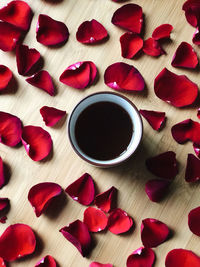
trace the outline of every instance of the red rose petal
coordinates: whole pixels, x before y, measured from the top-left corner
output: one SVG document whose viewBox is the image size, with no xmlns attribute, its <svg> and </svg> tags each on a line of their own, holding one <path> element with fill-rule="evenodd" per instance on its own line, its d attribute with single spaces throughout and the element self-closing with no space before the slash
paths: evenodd
<svg viewBox="0 0 200 267">
<path fill-rule="evenodd" d="M 167 225 L 160 221 L 155 219 L 149 218 L 142 220 L 141 229 L 141 237 L 143 245 L 148 248 L 156 247 L 167 240 L 168 236 L 169 238 L 170 231 Z"/>
<path fill-rule="evenodd" d="M 84 22 L 80 25 L 76 34 L 76 39 L 80 42 L 86 44 L 90 44 L 97 43 L 103 40 L 108 37 L 108 35 L 107 31 L 101 23 L 100 23 L 94 19 L 90 20 L 92 21 L 86 21 Z"/>
<path fill-rule="evenodd" d="M 200 180 L 200 160 L 197 158 L 192 154 L 188 154 L 186 169 L 185 176 L 185 180 L 188 182 L 195 182 L 199 180 Z"/>
<path fill-rule="evenodd" d="M 92 262 L 89 266 L 90 267 L 113 267 L 113 265 L 111 264 L 104 264 L 96 262 Z"/>
<path fill-rule="evenodd" d="M 166 257 L 165 264 L 166 267 L 199 267 L 200 265 L 200 257 L 199 257 L 191 251 L 190 250 L 180 249 L 174 249 L 169 252 Z"/>
<path fill-rule="evenodd" d="M 76 247 L 83 257 L 84 257 L 89 253 L 92 248 L 92 242 L 90 234 L 87 227 L 84 223 L 79 220 L 77 220 L 59 230 L 69 242 L 70 242 Z"/>
<path fill-rule="evenodd" d="M 5 90 L 11 80 L 13 76 L 12 71 L 7 67 L 3 65 L 0 65 L 0 91 L 1 91 Z"/>
<path fill-rule="evenodd" d="M 188 22 L 190 24 L 194 27 L 198 26 L 200 22 L 200 2 L 197 0 L 187 0 L 183 5 L 182 9 L 185 11 L 185 15 Z"/>
<path fill-rule="evenodd" d="M 38 88 L 43 90 L 48 93 L 48 94 L 52 96 L 55 95 L 55 88 L 53 83 L 52 78 L 48 72 L 44 70 L 41 70 L 31 77 L 27 78 L 26 81 L 30 84 Z"/>
<path fill-rule="evenodd" d="M 141 32 L 143 23 L 143 13 L 142 9 L 139 5 L 135 4 L 126 4 L 115 11 L 112 18 L 111 22 L 115 25 L 120 27 L 124 29 L 138 34 Z"/>
<path fill-rule="evenodd" d="M 196 154 L 200 159 L 200 144 L 194 143 L 193 142 L 193 147 Z"/>
<path fill-rule="evenodd" d="M 159 26 L 153 31 L 152 36 L 153 39 L 158 40 L 163 39 L 170 38 L 171 31 L 173 30 L 173 26 L 170 24 L 163 24 Z"/>
<path fill-rule="evenodd" d="M 134 67 L 131 65 L 122 62 L 118 62 L 111 65 L 107 68 L 104 74 L 104 81 L 107 86 L 113 89 L 118 90 L 138 91 L 142 91 L 145 87 L 145 83 L 143 78 L 139 71 Z"/>
<path fill-rule="evenodd" d="M 143 39 L 137 34 L 128 32 L 124 34 L 120 37 L 121 51 L 121 53 L 122 57 L 127 58 L 132 58 L 142 49 L 143 45 Z"/>
<path fill-rule="evenodd" d="M 17 145 L 21 140 L 21 131 L 22 125 L 21 120 L 17 117 L 8 113 L 0 111 L 0 142 L 8 146 L 13 147 Z"/>
<path fill-rule="evenodd" d="M 8 198 L 0 198 L 0 213 L 1 213 L 8 209 L 10 205 L 10 202 Z"/>
<path fill-rule="evenodd" d="M 103 211 L 105 212 L 109 212 L 113 207 L 115 203 L 117 193 L 117 189 L 113 186 L 111 188 L 104 192 L 100 194 L 96 195 L 95 200 L 95 205 Z"/>
<path fill-rule="evenodd" d="M 7 219 L 7 216 L 4 216 L 0 218 L 0 223 L 5 224 Z M 0 266 L 1 266 L 1 265 L 0 264 Z"/>
<path fill-rule="evenodd" d="M 44 106 L 40 109 L 40 113 L 42 116 L 46 126 L 53 126 L 59 121 L 66 115 L 66 111 L 64 111 L 57 109 L 53 107 Z"/>
<path fill-rule="evenodd" d="M 3 162 L 1 156 L 0 158 L 0 189 L 5 185 L 6 181 L 4 174 L 4 167 Z"/>
<path fill-rule="evenodd" d="M 91 85 L 96 77 L 97 73 L 97 71 L 96 67 L 94 63 L 90 61 L 85 61 L 83 62 L 78 62 L 69 66 L 61 75 L 60 77 L 60 81 L 65 84 L 71 87 L 78 89 L 83 89 Z"/>
<path fill-rule="evenodd" d="M 0 257 L 7 261 L 13 261 L 20 258 L 33 253 L 35 251 L 36 243 L 36 239 L 33 231 L 28 225 L 24 224 L 13 224 L 8 227 L 3 233 L 0 238 Z"/>
<path fill-rule="evenodd" d="M 55 20 L 48 16 L 43 14 L 40 14 L 38 20 L 36 32 L 36 38 L 38 42 L 43 44 L 44 45 L 49 46 L 53 46 L 63 44 L 68 40 L 69 36 L 69 32 L 67 26 L 62 22 Z"/>
<path fill-rule="evenodd" d="M 62 189 L 58 184 L 49 182 L 43 182 L 45 183 L 40 183 L 33 186 L 29 191 L 28 195 L 28 199 L 32 206 L 37 217 L 39 217 L 46 209 L 53 200 L 54 198 L 58 196 L 62 193 Z"/>
<path fill-rule="evenodd" d="M 148 38 L 148 39 L 144 41 L 143 50 L 144 53 L 151 56 L 156 57 L 161 56 L 159 55 L 165 54 L 165 52 L 162 48 L 158 41 L 157 41 L 153 38 Z"/>
<path fill-rule="evenodd" d="M 196 45 L 200 45 L 200 36 L 199 27 L 197 27 L 195 32 L 193 36 L 192 42 Z"/>
<path fill-rule="evenodd" d="M 3 258 L 0 257 L 0 267 L 6 267 L 6 263 L 4 262 Z"/>
<path fill-rule="evenodd" d="M 99 232 L 103 230 L 107 227 L 108 219 L 104 212 L 100 210 L 93 207 L 88 207 L 84 212 L 84 217 L 83 221 L 86 225 L 87 226 L 89 231 L 92 232 Z"/>
<path fill-rule="evenodd" d="M 52 140 L 50 134 L 42 128 L 41 127 L 33 126 L 29 125 L 24 127 L 22 133 L 22 142 L 24 146 L 27 153 L 31 159 L 35 161 L 39 161 L 43 159 L 48 156 L 52 149 Z"/>
<path fill-rule="evenodd" d="M 168 151 L 147 159 L 146 162 L 146 166 L 148 170 L 156 176 L 162 178 L 171 180 L 175 178 L 175 177 L 178 173 L 178 168 L 176 158 L 176 154 L 172 151 Z"/>
<path fill-rule="evenodd" d="M 189 228 L 193 234 L 198 235 L 196 236 L 200 236 L 200 223 L 199 225 L 200 217 L 200 207 L 198 207 L 194 209 L 189 212 L 188 217 L 188 224 Z"/>
<path fill-rule="evenodd" d="M 87 173 L 84 174 L 74 182 L 68 186 L 65 190 L 66 193 L 74 200 L 78 202 L 83 205 L 89 205 L 93 202 L 95 194 L 94 182 L 93 181 L 92 177 Z"/>
<path fill-rule="evenodd" d="M 171 72 L 166 68 L 164 68 L 158 75 L 155 80 L 154 83 L 154 89 L 156 96 L 163 100 L 164 101 L 176 107 L 182 107 L 190 105 L 196 100 L 198 93 L 198 86 L 190 80 L 184 75 L 176 75 L 175 73 Z"/>
<path fill-rule="evenodd" d="M 164 180 L 152 179 L 154 180 L 149 180 L 145 185 L 145 191 L 150 200 L 154 202 L 158 202 L 161 201 L 168 191 L 170 183 L 170 181 Z"/>
<path fill-rule="evenodd" d="M 142 116 L 146 119 L 153 129 L 158 131 L 159 129 L 160 131 L 161 125 L 162 127 L 166 119 L 165 112 L 152 111 L 148 110 L 141 110 L 139 111 Z"/>
<path fill-rule="evenodd" d="M 197 116 L 200 120 L 200 108 L 198 108 L 197 115 Z"/>
<path fill-rule="evenodd" d="M 113 233 L 114 234 L 119 234 L 124 233 L 130 230 L 130 229 L 133 225 L 133 219 L 124 211 L 119 208 L 113 210 L 110 214 L 108 218 L 108 227 L 109 231 Z"/>
<path fill-rule="evenodd" d="M 127 260 L 126 266 L 129 267 L 153 267 L 155 259 L 155 255 L 154 251 L 150 248 L 148 248 L 140 247 L 140 248 L 136 250 L 130 255 L 129 256 Z"/>
<path fill-rule="evenodd" d="M 4 7 L 0 9 L 0 20 L 1 20 L 10 24 L 24 31 L 25 31 L 29 30 L 32 19 L 33 14 L 31 9 L 29 5 L 24 1 L 19 1 L 15 0 L 8 3 L 7 6 Z"/>
<path fill-rule="evenodd" d="M 44 257 L 34 266 L 37 267 L 56 267 L 57 265 L 55 260 L 52 256 L 48 255 Z"/>
<path fill-rule="evenodd" d="M 177 49 L 173 57 L 173 59 L 171 65 L 174 67 L 188 68 L 192 69 L 196 68 L 198 64 L 198 60 L 197 55 L 193 48 L 190 44 L 186 42 L 182 42 Z"/>
</svg>

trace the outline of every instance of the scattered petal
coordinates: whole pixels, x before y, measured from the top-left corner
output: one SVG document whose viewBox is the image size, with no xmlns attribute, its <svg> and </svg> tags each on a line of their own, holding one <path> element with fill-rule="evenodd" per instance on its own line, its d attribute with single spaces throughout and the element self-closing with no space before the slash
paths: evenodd
<svg viewBox="0 0 200 267">
<path fill-rule="evenodd" d="M 148 170 L 156 176 L 162 178 L 171 180 L 175 178 L 175 177 L 178 173 L 178 168 L 176 158 L 176 154 L 172 151 L 168 151 L 147 159 L 146 162 L 146 166 Z"/>
<path fill-rule="evenodd" d="M 7 67 L 3 65 L 0 65 L 0 91 L 2 91 L 6 89 L 13 76 L 12 71 Z"/>
<path fill-rule="evenodd" d="M 78 202 L 83 205 L 89 205 L 93 202 L 95 194 L 94 182 L 93 181 L 92 177 L 87 173 L 84 174 L 74 182 L 68 186 L 65 190 L 66 193 L 74 200 Z"/>
<path fill-rule="evenodd" d="M 120 27 L 126 30 L 130 31 L 134 33 L 138 33 L 139 34 L 141 32 L 143 24 L 143 13 L 142 9 L 139 5 L 135 4 L 126 4 L 115 11 L 112 18 L 111 22 L 115 25 Z"/>
<path fill-rule="evenodd" d="M 0 156 L 0 189 L 5 185 L 6 181 L 4 174 L 4 166 L 2 158 Z"/>
<path fill-rule="evenodd" d="M 198 108 L 197 115 L 197 116 L 200 120 L 200 108 Z"/>
<path fill-rule="evenodd" d="M 0 213 L 1 213 L 5 211 L 9 208 L 10 204 L 10 202 L 8 198 L 0 198 Z"/>
<path fill-rule="evenodd" d="M 113 265 L 111 264 L 104 264 L 96 262 L 92 262 L 89 266 L 90 267 L 113 267 Z"/>
<path fill-rule="evenodd" d="M 7 216 L 4 216 L 0 218 L 0 223 L 5 224 L 7 219 Z M 1 265 L 0 264 L 0 266 L 1 266 Z"/>
<path fill-rule="evenodd" d="M 57 265 L 55 260 L 52 256 L 48 255 L 44 257 L 34 266 L 37 267 L 56 267 Z"/>
<path fill-rule="evenodd" d="M 36 243 L 36 239 L 33 231 L 28 225 L 24 224 L 14 224 L 7 227 L 7 228 L 3 233 L 0 238 L 0 257 L 7 261 L 13 261 L 20 258 L 33 253 L 35 251 Z"/>
<path fill-rule="evenodd" d="M 114 234 L 119 234 L 124 233 L 130 230 L 133 225 L 133 219 L 124 211 L 119 208 L 118 208 L 114 210 L 110 213 L 110 214 L 108 218 L 108 227 L 109 231 L 113 233 Z"/>
<path fill-rule="evenodd" d="M 200 180 L 200 159 L 196 158 L 193 154 L 188 154 L 186 169 L 185 176 L 185 180 L 188 182 L 195 182 L 199 180 Z"/>
<path fill-rule="evenodd" d="M 4 262 L 3 258 L 0 257 L 0 267 L 6 267 L 6 263 Z"/>
<path fill-rule="evenodd" d="M 86 225 L 87 226 L 89 231 L 92 232 L 99 232 L 103 230 L 107 227 L 108 219 L 104 212 L 100 210 L 93 207 L 88 207 L 84 212 L 84 217 L 83 221 Z"/>
<path fill-rule="evenodd" d="M 70 242 L 76 247 L 83 257 L 84 257 L 89 253 L 92 248 L 92 242 L 90 234 L 87 227 L 84 223 L 79 220 L 77 220 L 59 230 L 69 242 Z"/>
<path fill-rule="evenodd" d="M 94 19 L 90 20 L 92 21 L 86 21 L 84 22 L 80 25 L 76 34 L 76 39 L 80 42 L 86 44 L 90 44 L 97 43 L 101 41 L 106 39 L 108 36 L 107 30 L 105 29 L 103 25 Z"/>
<path fill-rule="evenodd" d="M 158 75 L 155 80 L 154 83 L 154 90 L 157 97 L 170 104 L 176 107 L 182 107 L 190 105 L 196 100 L 198 93 L 198 86 L 190 80 L 184 75 L 177 75 L 166 68 L 164 68 Z"/>
<path fill-rule="evenodd" d="M 151 179 L 153 180 L 149 180 L 145 185 L 145 191 L 150 200 L 154 202 L 160 202 L 165 196 L 169 189 L 170 183 L 170 181 L 165 180 Z"/>
<path fill-rule="evenodd" d="M 52 149 L 52 140 L 50 134 L 42 128 L 41 127 L 33 126 L 29 125 L 24 127 L 22 133 L 22 142 L 24 146 L 27 153 L 31 159 L 35 161 L 39 161 L 47 157 L 51 151 Z"/>
<path fill-rule="evenodd" d="M 195 32 L 193 36 L 192 42 L 196 45 L 200 45 L 200 36 L 199 27 L 197 27 Z"/>
<path fill-rule="evenodd" d="M 143 245 L 147 248 L 157 247 L 157 246 L 166 241 L 169 236 L 170 232 L 170 231 L 167 225 L 160 221 L 155 219 L 149 218 L 142 220 L 141 229 L 141 237 Z"/>
<path fill-rule="evenodd" d="M 159 26 L 153 31 L 152 36 L 153 39 L 158 40 L 163 39 L 170 38 L 171 31 L 173 30 L 173 26 L 170 24 L 163 24 Z"/>
<path fill-rule="evenodd" d="M 200 265 L 200 257 L 199 257 L 191 251 L 190 250 L 180 249 L 174 249 L 169 252 L 166 257 L 165 264 L 166 267 L 192 267 L 199 267 Z"/>
<path fill-rule="evenodd" d="M 156 57 L 160 56 L 161 55 L 165 54 L 165 52 L 162 48 L 159 42 L 153 38 L 148 38 L 148 39 L 144 41 L 143 50 L 144 53 L 151 56 Z"/>
<path fill-rule="evenodd" d="M 117 191 L 117 190 L 113 185 L 111 188 L 104 192 L 100 194 L 96 195 L 95 200 L 95 205 L 103 211 L 105 212 L 109 212 L 113 207 L 116 201 Z"/>
<path fill-rule="evenodd" d="M 159 129 L 160 131 L 161 125 L 162 127 L 166 119 L 165 112 L 152 111 L 148 110 L 141 110 L 139 111 L 142 116 L 146 119 L 153 129 L 158 131 Z"/>
<path fill-rule="evenodd" d="M 189 228 L 193 234 L 198 235 L 196 236 L 200 236 L 200 223 L 199 225 L 200 217 L 200 207 L 198 207 L 194 209 L 189 212 L 188 217 L 188 224 Z"/>
<path fill-rule="evenodd" d="M 130 255 L 129 256 L 127 260 L 126 266 L 129 267 L 153 267 L 155 260 L 155 255 L 154 251 L 150 248 L 140 247 L 140 248 L 136 250 Z"/>
<path fill-rule="evenodd" d="M 200 2 L 197 0 L 187 0 L 183 5 L 182 9 L 185 11 L 185 15 L 188 22 L 190 24 L 194 27 L 197 27 L 200 23 Z"/>
<path fill-rule="evenodd" d="M 69 37 L 69 32 L 67 27 L 63 22 L 57 21 L 46 15 L 42 14 L 40 14 L 38 20 L 36 31 L 36 38 L 39 43 L 41 43 L 46 46 L 52 46 L 64 44 L 67 41 Z"/>
<path fill-rule="evenodd" d="M 193 142 L 193 147 L 196 155 L 197 155 L 198 158 L 200 158 L 200 144 L 194 143 Z"/>
<path fill-rule="evenodd" d="M 64 111 L 57 109 L 53 107 L 43 106 L 40 110 L 40 114 L 42 115 L 43 121 L 44 121 L 46 126 L 51 126 L 51 127 L 53 126 L 59 121 L 66 115 L 66 111 Z"/>
<path fill-rule="evenodd" d="M 143 47 L 143 39 L 137 34 L 129 32 L 127 32 L 121 36 L 120 39 L 121 49 L 121 53 L 122 57 L 127 58 L 133 58 Z"/>
<path fill-rule="evenodd" d="M 27 82 L 32 85 L 38 88 L 43 90 L 48 93 L 48 94 L 52 96 L 55 95 L 55 90 L 54 85 L 52 79 L 52 78 L 48 72 L 44 70 L 41 70 L 34 75 L 26 79 Z"/>
</svg>

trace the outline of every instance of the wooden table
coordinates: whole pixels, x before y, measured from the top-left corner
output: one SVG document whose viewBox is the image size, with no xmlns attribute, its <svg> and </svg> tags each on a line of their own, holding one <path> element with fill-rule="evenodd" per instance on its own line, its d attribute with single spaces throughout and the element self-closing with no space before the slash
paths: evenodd
<svg viewBox="0 0 200 267">
<path fill-rule="evenodd" d="M 196 108 L 187 108 L 181 109 L 175 108 L 162 101 L 155 96 L 153 88 L 154 80 L 158 73 L 165 67 L 178 74 L 186 74 L 190 79 L 198 84 L 199 80 L 199 71 L 192 71 L 176 69 L 171 66 L 172 57 L 177 47 L 183 40 L 192 44 L 192 35 L 195 30 L 186 21 L 182 7 L 184 0 L 140 0 L 130 1 L 142 6 L 145 17 L 145 38 L 150 37 L 153 30 L 162 23 L 169 23 L 173 25 L 172 41 L 163 46 L 167 53 L 159 58 L 154 58 L 144 55 L 137 60 L 129 60 L 121 57 L 119 38 L 124 32 L 110 23 L 113 12 L 122 5 L 108 0 L 66 0 L 60 1 L 56 4 L 51 4 L 47 1 L 37 0 L 28 0 L 34 12 L 31 28 L 25 39 L 24 43 L 39 50 L 45 61 L 44 69 L 48 70 L 53 76 L 57 89 L 57 94 L 54 98 L 25 82 L 24 77 L 20 76 L 17 71 L 14 53 L 8 53 L 0 52 L 1 64 L 5 64 L 13 71 L 18 84 L 16 92 L 12 94 L 0 94 L 0 109 L 19 116 L 25 125 L 40 125 L 51 134 L 54 143 L 53 156 L 50 160 L 44 163 L 33 162 L 27 155 L 23 146 L 12 148 L 0 144 L 0 155 L 5 163 L 10 167 L 11 175 L 9 183 L 0 192 L 0 197 L 8 197 L 11 202 L 11 208 L 6 225 L 0 224 L 0 233 L 11 224 L 18 223 L 25 223 L 30 225 L 36 233 L 40 241 L 39 248 L 35 254 L 25 260 L 11 263 L 10 266 L 31 267 L 41 258 L 48 254 L 53 255 L 61 267 L 87 267 L 93 261 L 113 263 L 115 267 L 125 266 L 127 257 L 136 249 L 142 245 L 140 237 L 140 225 L 142 219 L 150 217 L 158 219 L 166 223 L 173 231 L 173 237 L 169 240 L 154 250 L 157 256 L 155 267 L 164 266 L 165 257 L 168 252 L 175 248 L 184 248 L 199 253 L 199 238 L 191 233 L 188 227 L 187 220 L 188 211 L 199 205 L 199 191 L 198 184 L 190 185 L 185 182 L 184 177 L 187 155 L 193 152 L 192 144 L 178 145 L 171 136 L 171 127 L 176 123 L 188 118 L 198 120 L 196 116 Z M 167 116 L 167 125 L 161 132 L 155 132 L 144 120 L 144 135 L 141 147 L 133 158 L 125 164 L 111 169 L 101 169 L 90 166 L 74 153 L 67 138 L 66 123 L 56 128 L 46 127 L 39 112 L 40 108 L 45 105 L 51 106 L 65 110 L 69 114 L 77 102 L 91 93 L 103 91 L 112 91 L 103 82 L 104 71 L 108 65 L 120 61 L 133 64 L 143 75 L 147 85 L 146 93 L 122 93 L 134 102 L 138 108 L 165 111 Z M 88 258 L 83 258 L 72 244 L 67 241 L 59 232 L 60 228 L 77 219 L 82 219 L 85 207 L 66 196 L 59 208 L 52 209 L 37 219 L 27 198 L 28 192 L 31 187 L 39 182 L 50 181 L 60 184 L 64 189 L 72 182 L 86 172 L 91 173 L 100 192 L 107 190 L 111 185 L 119 189 L 118 206 L 127 211 L 135 220 L 136 228 L 133 233 L 118 236 L 108 232 L 93 234 L 97 244 Z M 179 173 L 171 187 L 170 194 L 159 204 L 151 202 L 145 194 L 144 187 L 147 180 L 155 177 L 145 169 L 145 158 L 173 149 L 176 153 L 179 164 Z M 59 82 L 59 76 L 69 64 L 85 60 L 93 60 L 99 69 L 100 79 L 96 85 L 82 91 L 67 87 Z M 70 32 L 70 39 L 63 47 L 56 49 L 47 48 L 36 41 L 35 34 L 37 19 L 40 13 L 47 14 L 53 18 L 65 22 Z M 94 18 L 101 22 L 108 30 L 110 39 L 103 44 L 92 46 L 86 46 L 77 42 L 75 36 L 77 28 L 82 22 Z M 1 7 L 8 1 L 1 0 Z M 195 49 L 198 53 L 199 48 L 195 45 Z"/>
</svg>

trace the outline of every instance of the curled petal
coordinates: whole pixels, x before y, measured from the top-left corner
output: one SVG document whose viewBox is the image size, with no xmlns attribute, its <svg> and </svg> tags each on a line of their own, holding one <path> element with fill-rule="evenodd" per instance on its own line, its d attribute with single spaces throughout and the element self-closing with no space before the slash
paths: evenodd
<svg viewBox="0 0 200 267">
<path fill-rule="evenodd" d="M 27 153 L 31 159 L 35 161 L 39 161 L 47 157 L 51 151 L 52 149 L 52 140 L 50 134 L 42 128 L 41 127 L 33 126 L 29 125 L 24 127 L 22 133 L 22 142 L 24 146 Z"/>
<path fill-rule="evenodd" d="M 55 260 L 52 256 L 48 255 L 44 257 L 34 266 L 37 267 L 57 267 L 57 265 Z"/>
<path fill-rule="evenodd" d="M 166 119 L 165 112 L 152 111 L 148 110 L 141 110 L 139 111 L 142 116 L 146 119 L 153 129 L 158 131 L 159 129 L 160 131 L 161 125 L 162 127 Z"/>
<path fill-rule="evenodd" d="M 3 258 L 0 257 L 0 267 L 6 267 L 6 263 L 4 262 Z"/>
<path fill-rule="evenodd" d="M 156 57 L 161 56 L 159 55 L 165 54 L 165 52 L 162 48 L 158 41 L 157 41 L 153 38 L 148 38 L 148 39 L 144 41 L 143 50 L 144 53 L 151 56 Z"/>
<path fill-rule="evenodd" d="M 198 158 L 200 158 L 200 144 L 194 143 L 193 142 L 193 147 L 196 155 L 197 155 Z"/>
<path fill-rule="evenodd" d="M 59 230 L 69 242 L 70 242 L 76 247 L 83 257 L 84 257 L 89 253 L 92 248 L 92 242 L 90 234 L 87 227 L 84 223 L 79 220 L 77 220 Z"/>
<path fill-rule="evenodd" d="M 118 62 L 111 65 L 106 69 L 104 76 L 104 81 L 107 86 L 113 89 L 118 90 L 137 91 L 141 91 L 145 88 L 145 83 L 143 78 L 139 71 L 134 67 L 131 65 L 122 62 Z"/>
<path fill-rule="evenodd" d="M 3 65 L 0 65 L 0 91 L 1 91 L 5 90 L 11 80 L 13 76 L 12 71 L 7 67 Z"/>
<path fill-rule="evenodd" d="M 31 77 L 27 78 L 26 81 L 30 84 L 38 88 L 43 90 L 48 93 L 48 94 L 52 96 L 55 95 L 55 88 L 53 83 L 52 78 L 48 72 L 44 70 L 41 70 Z"/>
<path fill-rule="evenodd" d="M 8 198 L 0 198 L 0 213 L 5 212 L 7 209 L 8 211 L 9 205 L 10 207 L 10 202 Z"/>
<path fill-rule="evenodd" d="M 17 117 L 11 114 L 4 112 L 0 112 L 0 142 L 8 146 L 13 147 L 17 145 L 21 140 L 21 136 L 22 126 L 21 120 Z"/>
<path fill-rule="evenodd" d="M 192 154 L 188 154 L 186 169 L 185 176 L 185 180 L 188 182 L 195 182 L 199 180 L 200 180 L 200 160 L 197 158 Z"/>
<path fill-rule="evenodd" d="M 165 266 L 168 267 L 179 267 L 177 266 L 186 267 L 199 267 L 200 265 L 200 257 L 199 257 L 191 251 L 190 250 L 180 249 L 173 249 L 175 250 L 171 250 L 167 255 L 165 261 Z"/>
<path fill-rule="evenodd" d="M 74 200 L 78 202 L 83 205 L 89 205 L 93 202 L 95 194 L 95 189 L 93 180 L 91 176 L 87 173 L 84 174 L 74 182 L 68 186 L 65 190 L 66 193 Z"/>
<path fill-rule="evenodd" d="M 145 185 L 145 191 L 150 200 L 154 202 L 160 202 L 166 194 L 168 191 L 170 183 L 170 181 L 164 180 L 152 179 L 154 180 L 149 180 Z"/>
<path fill-rule="evenodd" d="M 100 210 L 93 207 L 88 207 L 84 212 L 84 217 L 83 221 L 86 225 L 87 226 L 89 231 L 92 232 L 99 232 L 103 230 L 107 227 L 107 223 L 108 221 L 107 217 L 104 212 Z"/>
<path fill-rule="evenodd" d="M 196 68 L 198 64 L 198 60 L 197 55 L 193 48 L 190 44 L 186 42 L 182 42 L 177 49 L 173 57 L 172 63 L 171 63 L 173 67 L 179 67 L 192 69 Z"/>
<path fill-rule="evenodd" d="M 158 75 L 155 80 L 154 83 L 154 91 L 157 97 L 170 104 L 176 107 L 182 107 L 190 105 L 196 100 L 198 93 L 198 86 L 190 80 L 184 75 L 176 75 L 175 73 L 171 72 L 166 68 L 164 68 Z"/>
<path fill-rule="evenodd" d="M 135 4 L 126 4 L 115 11 L 112 18 L 111 22 L 115 25 L 120 27 L 126 30 L 130 31 L 134 33 L 138 33 L 139 34 L 141 32 L 143 23 L 143 13 L 142 9 L 139 5 Z"/>
<path fill-rule="evenodd" d="M 189 228 L 193 234 L 198 235 L 196 236 L 200 236 L 200 223 L 199 225 L 200 217 L 200 207 L 198 207 L 194 209 L 189 212 L 188 217 L 188 224 Z"/>
<path fill-rule="evenodd" d="M 127 260 L 126 266 L 129 267 L 153 267 L 155 260 L 155 255 L 154 251 L 150 248 L 141 247 L 136 250 L 130 255 L 129 256 Z"/>
<path fill-rule="evenodd" d="M 117 190 L 113 185 L 111 188 L 104 192 L 100 194 L 96 195 L 95 200 L 95 205 L 103 211 L 105 212 L 109 212 L 113 207 L 116 201 Z"/>
<path fill-rule="evenodd" d="M 190 24 L 194 27 L 198 26 L 200 23 L 200 2 L 197 0 L 187 0 L 183 5 L 182 9 L 185 11 L 185 15 L 188 22 Z"/>
<path fill-rule="evenodd" d="M 133 219 L 124 211 L 119 208 L 118 208 L 114 210 L 110 213 L 110 214 L 108 218 L 108 227 L 109 231 L 113 233 L 114 234 L 119 234 L 124 233 L 130 230 L 133 225 Z"/>
<path fill-rule="evenodd" d="M 141 237 L 143 245 L 148 248 L 156 247 L 167 240 L 169 236 L 170 232 L 170 231 L 167 225 L 160 221 L 155 219 L 149 218 L 142 220 L 141 229 Z"/>
<path fill-rule="evenodd" d="M 6 181 L 4 174 L 4 166 L 2 158 L 0 156 L 0 189 L 5 185 Z"/>
<path fill-rule="evenodd" d="M 127 58 L 132 58 L 142 49 L 143 45 L 143 39 L 137 34 L 129 32 L 128 32 L 124 34 L 120 37 L 121 51 L 121 53 L 122 57 Z"/>
<path fill-rule="evenodd" d="M 170 180 L 175 178 L 175 177 L 178 173 L 178 168 L 176 158 L 176 154 L 172 151 L 168 151 L 147 159 L 146 162 L 146 166 L 148 170 L 156 176 L 161 178 L 168 179 Z"/>
<path fill-rule="evenodd" d="M 53 126 L 59 121 L 66 115 L 66 111 L 64 111 L 57 109 L 53 107 L 44 106 L 40 109 L 40 113 L 42 116 L 46 126 Z"/>
<path fill-rule="evenodd" d="M 61 82 L 71 87 L 78 89 L 83 89 L 91 85 L 94 81 L 96 77 L 97 73 L 97 69 L 94 63 L 90 61 L 85 61 L 83 62 L 78 62 L 69 66 L 65 71 L 61 74 L 60 79 Z"/>
<path fill-rule="evenodd" d="M 28 199 L 32 206 L 37 217 L 39 217 L 46 209 L 53 200 L 62 193 L 62 189 L 58 184 L 49 182 L 43 182 L 45 183 L 41 183 L 37 184 L 30 189 L 28 195 Z"/>
<path fill-rule="evenodd" d="M 35 235 L 33 231 L 28 225 L 24 224 L 13 224 L 8 227 L 3 233 L 0 238 L 0 257 L 7 261 L 13 261 L 20 258 L 33 253 L 35 250 L 36 244 L 36 240 Z"/>
<path fill-rule="evenodd" d="M 200 45 L 200 36 L 199 27 L 197 27 L 195 32 L 193 36 L 193 39 L 192 40 L 195 45 Z"/>
<path fill-rule="evenodd" d="M 80 25 L 76 34 L 76 39 L 80 42 L 86 44 L 90 44 L 97 43 L 101 41 L 106 39 L 108 36 L 107 30 L 105 29 L 103 25 L 94 19 L 90 20 L 92 21 L 86 21 L 84 22 Z"/>
<path fill-rule="evenodd" d="M 92 262 L 89 266 L 90 267 L 113 267 L 113 265 L 111 264 L 104 264 L 96 262 Z"/>
<path fill-rule="evenodd" d="M 163 24 L 159 26 L 153 31 L 152 36 L 153 39 L 158 40 L 163 39 L 170 38 L 171 31 L 173 30 L 173 26 L 170 24 Z"/>
<path fill-rule="evenodd" d="M 7 216 L 4 216 L 0 218 L 0 223 L 5 224 L 7 219 Z M 1 265 L 0 264 L 0 266 L 1 266 Z"/>
<path fill-rule="evenodd" d="M 42 14 L 40 14 L 38 20 L 36 32 L 36 38 L 38 42 L 43 44 L 44 45 L 49 46 L 53 46 L 63 44 L 68 40 L 69 36 L 69 32 L 67 27 L 63 22 L 57 21 L 46 15 Z"/>
</svg>

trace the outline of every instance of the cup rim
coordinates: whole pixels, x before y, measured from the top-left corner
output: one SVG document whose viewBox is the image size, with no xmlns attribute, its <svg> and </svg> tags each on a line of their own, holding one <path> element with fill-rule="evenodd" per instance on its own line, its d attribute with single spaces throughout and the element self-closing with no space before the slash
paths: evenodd
<svg viewBox="0 0 200 267">
<path fill-rule="evenodd" d="M 76 154 L 85 161 L 92 165 L 94 165 L 98 167 L 113 167 L 118 165 L 126 161 L 135 153 L 141 142 L 143 135 L 143 124 L 141 116 L 136 106 L 132 102 L 131 100 L 130 100 L 126 97 L 120 94 L 113 92 L 101 91 L 103 92 L 97 92 L 89 95 L 85 97 L 76 104 L 71 113 L 68 120 L 67 127 L 68 137 L 71 145 Z M 133 108 L 137 114 L 140 122 L 141 124 L 141 135 L 137 146 L 135 150 L 129 155 L 124 159 L 111 163 L 103 163 L 107 161 L 102 161 L 102 163 L 100 163 L 95 162 L 95 158 L 94 161 L 87 158 L 76 148 L 72 140 L 70 132 L 70 126 L 71 120 L 76 109 L 82 102 L 91 97 L 95 95 L 99 95 L 100 94 L 105 94 L 114 95 L 122 98 L 130 104 Z"/>
</svg>

